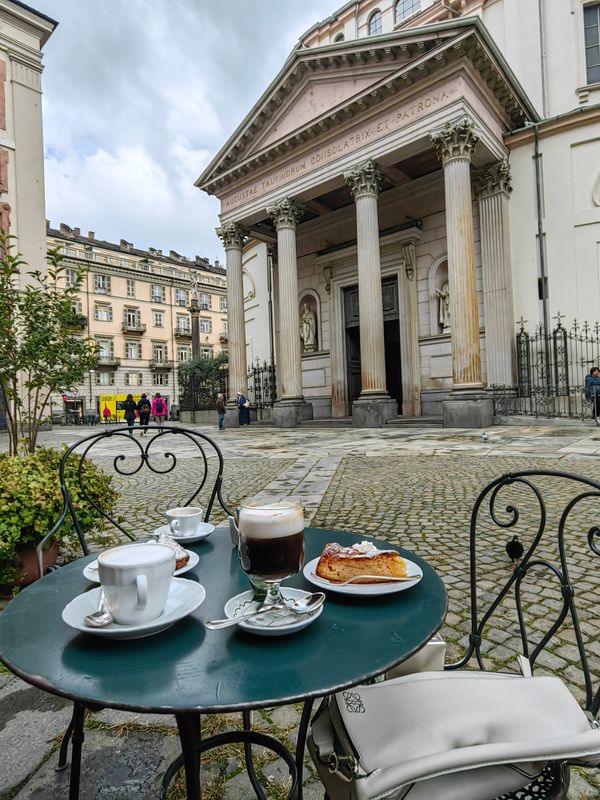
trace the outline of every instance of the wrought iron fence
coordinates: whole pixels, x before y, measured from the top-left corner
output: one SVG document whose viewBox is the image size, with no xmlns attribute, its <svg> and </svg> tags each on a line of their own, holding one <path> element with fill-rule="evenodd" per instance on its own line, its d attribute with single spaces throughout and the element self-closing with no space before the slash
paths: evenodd
<svg viewBox="0 0 600 800">
<path fill-rule="evenodd" d="M 179 401 L 180 411 L 215 410 L 217 394 L 221 392 L 227 399 L 228 395 L 228 372 L 226 368 L 219 370 L 218 376 L 207 376 L 196 370 L 180 371 L 179 376 L 179 390 L 180 394 Z"/>
<path fill-rule="evenodd" d="M 516 342 L 517 384 L 513 386 L 492 386 L 495 415 L 526 415 L 538 417 L 563 417 L 597 419 L 597 405 L 594 397 L 588 397 L 584 391 L 585 378 L 592 366 L 600 366 L 600 323 L 589 324 L 586 320 L 582 325 L 576 320 L 567 328 L 563 323 L 565 317 L 558 312 L 555 318 L 556 324 L 551 331 L 545 332 L 542 325 L 537 325 L 531 334 L 525 328 L 526 320 L 520 319 Z"/>
<path fill-rule="evenodd" d="M 276 371 L 274 363 L 257 360 L 249 366 L 247 376 L 248 398 L 252 406 L 257 409 L 257 419 L 264 419 L 267 415 L 266 409 L 271 409 L 277 399 L 276 380 Z"/>
</svg>

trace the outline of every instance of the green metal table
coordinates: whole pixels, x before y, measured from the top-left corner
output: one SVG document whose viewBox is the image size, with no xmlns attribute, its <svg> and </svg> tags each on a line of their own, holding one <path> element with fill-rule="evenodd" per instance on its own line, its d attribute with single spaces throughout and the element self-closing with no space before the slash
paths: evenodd
<svg viewBox="0 0 600 800">
<path fill-rule="evenodd" d="M 322 615 L 310 626 L 295 634 L 274 638 L 257 637 L 234 628 L 208 632 L 201 620 L 221 617 L 226 600 L 249 587 L 227 529 L 218 529 L 207 539 L 191 547 L 201 556 L 198 565 L 185 576 L 202 583 L 208 593 L 201 608 L 166 631 L 151 637 L 129 641 L 112 641 L 73 631 L 61 619 L 62 608 L 73 598 L 90 587 L 81 570 L 92 557 L 81 559 L 53 572 L 17 595 L 0 615 L 0 660 L 21 679 L 50 693 L 73 699 L 81 712 L 73 740 L 71 799 L 78 797 L 79 765 L 83 735 L 83 708 L 99 706 L 141 712 L 174 713 L 179 729 L 188 800 L 201 798 L 198 746 L 201 742 L 200 715 L 242 711 L 249 720 L 250 710 L 305 701 L 295 762 L 301 769 L 306 731 L 314 699 L 367 681 L 415 654 L 441 626 L 447 609 L 447 597 L 441 578 L 424 560 L 406 550 L 406 555 L 423 569 L 423 580 L 410 590 L 378 597 L 355 597 L 329 592 Z M 368 537 L 338 531 L 308 528 L 306 532 L 306 562 L 318 556 L 327 542 L 335 541 L 347 546 Z M 309 590 L 313 587 L 299 574 L 285 584 Z M 250 776 L 257 795 L 261 797 L 254 774 Z M 395 546 L 373 540 L 381 547 L 390 549 Z"/>
</svg>

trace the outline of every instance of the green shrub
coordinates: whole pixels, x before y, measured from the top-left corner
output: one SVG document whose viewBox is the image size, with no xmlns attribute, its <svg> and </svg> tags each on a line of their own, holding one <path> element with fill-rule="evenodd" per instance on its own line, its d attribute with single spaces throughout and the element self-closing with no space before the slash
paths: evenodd
<svg viewBox="0 0 600 800">
<path fill-rule="evenodd" d="M 59 464 L 66 447 L 61 451 L 50 449 L 41 449 L 27 456 L 0 454 L 0 585 L 12 584 L 17 572 L 18 551 L 29 545 L 37 545 L 58 520 L 64 507 L 59 478 Z M 112 486 L 112 478 L 91 461 L 86 459 L 83 464 L 81 481 L 91 499 L 108 514 L 113 509 L 119 496 Z M 103 519 L 101 515 L 85 497 L 79 485 L 78 474 L 79 458 L 68 460 L 65 476 L 77 515 L 84 533 L 93 530 Z M 58 534 L 59 541 L 72 542 L 76 539 L 76 532 L 71 518 L 68 513 Z"/>
</svg>

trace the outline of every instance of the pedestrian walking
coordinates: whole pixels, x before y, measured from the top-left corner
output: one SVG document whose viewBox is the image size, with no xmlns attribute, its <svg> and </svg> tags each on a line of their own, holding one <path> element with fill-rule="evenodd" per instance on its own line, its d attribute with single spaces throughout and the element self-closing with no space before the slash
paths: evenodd
<svg viewBox="0 0 600 800">
<path fill-rule="evenodd" d="M 600 416 L 600 369 L 595 366 L 590 369 L 589 373 L 585 378 L 585 395 L 586 399 L 593 401 L 594 413 L 596 418 Z"/>
<path fill-rule="evenodd" d="M 107 405 L 105 404 L 104 408 L 102 413 L 105 424 L 109 423 L 111 419 L 111 412 Z"/>
<path fill-rule="evenodd" d="M 132 394 L 128 394 L 124 403 L 123 410 L 124 408 L 124 415 L 128 428 L 129 434 L 133 437 L 133 431 L 134 427 L 137 408 L 137 405 L 133 398 Z"/>
<path fill-rule="evenodd" d="M 151 411 L 151 403 L 146 393 L 142 393 L 138 406 L 139 418 L 139 423 L 141 431 L 141 435 L 146 435 L 148 431 L 148 427 Z"/>
<path fill-rule="evenodd" d="M 161 396 L 159 392 L 157 392 L 153 399 L 151 407 L 151 413 L 158 427 L 163 427 L 164 421 L 167 415 L 167 406 L 166 399 Z"/>
<path fill-rule="evenodd" d="M 247 398 L 241 392 L 237 392 L 237 400 L 236 402 L 239 409 L 239 426 L 250 425 L 250 415 L 249 410 L 250 404 Z"/>
<path fill-rule="evenodd" d="M 216 408 L 218 415 L 218 430 L 224 430 L 224 422 L 226 411 L 223 392 L 217 395 Z"/>
</svg>

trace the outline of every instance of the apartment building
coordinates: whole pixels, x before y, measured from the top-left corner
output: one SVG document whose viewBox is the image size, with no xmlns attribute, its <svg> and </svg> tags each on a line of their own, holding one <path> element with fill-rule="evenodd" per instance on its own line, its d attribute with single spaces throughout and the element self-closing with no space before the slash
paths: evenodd
<svg viewBox="0 0 600 800">
<path fill-rule="evenodd" d="M 201 257 L 187 258 L 172 250 L 167 254 L 156 248 L 140 249 L 122 238 L 118 244 L 97 239 L 93 231 L 83 234 L 80 229 L 61 224 L 56 230 L 47 223 L 47 249 L 58 248 L 65 258 L 66 281 L 75 281 L 77 267 L 85 266 L 86 273 L 77 304 L 77 323 L 83 333 L 95 339 L 99 349 L 98 363 L 85 382 L 62 396 L 53 406 L 78 415 L 95 412 L 103 416 L 108 408 L 112 416 L 120 417 L 120 405 L 129 391 L 137 398 L 143 391 L 150 395 L 159 391 L 167 400 L 169 406 L 178 404 L 178 370 L 180 364 L 192 358 L 192 326 L 190 308 L 192 290 L 196 291 L 199 308 L 200 354 L 213 357 L 227 349 L 227 307 L 225 270 L 217 262 L 213 264 Z"/>
</svg>

